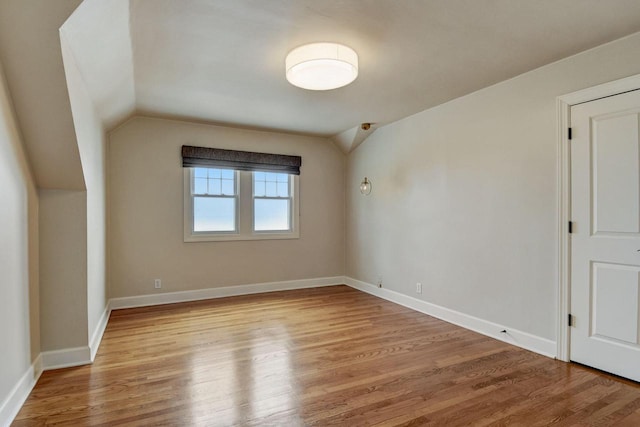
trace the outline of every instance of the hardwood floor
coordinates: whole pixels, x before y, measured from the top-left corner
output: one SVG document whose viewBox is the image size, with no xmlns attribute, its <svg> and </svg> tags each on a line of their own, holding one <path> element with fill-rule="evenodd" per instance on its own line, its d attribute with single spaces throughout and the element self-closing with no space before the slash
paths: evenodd
<svg viewBox="0 0 640 427">
<path fill-rule="evenodd" d="M 15 420 L 14 426 L 48 425 L 93 426 L 133 425 L 210 426 L 244 425 L 255 426 L 466 425 L 487 426 L 510 425 L 537 426 L 595 425 L 640 426 L 640 385 L 576 365 L 559 362 L 486 337 L 343 286 L 272 293 L 117 311 L 113 311 L 94 365 L 45 372 Z"/>
</svg>

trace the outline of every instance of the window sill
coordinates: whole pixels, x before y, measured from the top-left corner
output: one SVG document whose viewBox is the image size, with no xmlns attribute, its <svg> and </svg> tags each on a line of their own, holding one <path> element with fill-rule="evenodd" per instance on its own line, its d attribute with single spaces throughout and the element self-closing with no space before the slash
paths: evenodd
<svg viewBox="0 0 640 427">
<path fill-rule="evenodd" d="M 275 232 L 255 233 L 249 234 L 184 234 L 184 243 L 199 242 L 235 241 L 271 240 L 298 239 L 299 237 L 299 232 L 295 231 L 293 232 L 283 232 L 281 233 Z"/>
</svg>

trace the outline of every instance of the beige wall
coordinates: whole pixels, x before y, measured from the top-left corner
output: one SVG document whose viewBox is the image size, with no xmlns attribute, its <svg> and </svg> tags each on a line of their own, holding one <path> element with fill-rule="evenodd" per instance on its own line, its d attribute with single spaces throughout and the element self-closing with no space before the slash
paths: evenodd
<svg viewBox="0 0 640 427">
<path fill-rule="evenodd" d="M 49 351 L 88 346 L 87 298 L 87 193 L 82 191 L 46 190 L 40 189 L 39 193 L 40 279 L 42 351 Z"/>
<path fill-rule="evenodd" d="M 344 274 L 344 156 L 328 139 L 246 130 L 160 119 L 134 118 L 110 134 L 109 157 L 109 189 L 110 297 L 120 297 L 155 293 L 152 280 L 159 277 L 163 282 L 162 292 L 180 291 L 246 284 L 336 276 Z M 182 144 L 300 155 L 303 163 L 300 179 L 300 239 L 287 240 L 184 243 L 183 238 L 183 170 L 181 166 L 180 148 Z"/>
<path fill-rule="evenodd" d="M 382 274 L 384 287 L 439 305 L 549 339 L 555 339 L 557 276 L 557 182 L 556 97 L 583 88 L 640 73 L 640 33 L 547 66 L 380 128 L 349 156 L 347 178 L 347 275 L 373 284 Z M 366 174 L 374 184 L 371 196 L 365 197 L 358 192 L 358 184 Z M 415 282 L 423 283 L 422 296 L 415 293 Z"/>
<path fill-rule="evenodd" d="M 0 67 L 0 322 L 0 410 L 14 387 L 40 352 L 38 268 L 38 201 L 33 179 L 27 162 L 7 88 L 2 67 Z"/>
</svg>

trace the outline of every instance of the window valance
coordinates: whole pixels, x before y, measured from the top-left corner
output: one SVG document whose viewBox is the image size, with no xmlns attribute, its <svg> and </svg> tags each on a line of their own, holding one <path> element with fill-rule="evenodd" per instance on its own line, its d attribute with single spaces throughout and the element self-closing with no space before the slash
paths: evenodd
<svg viewBox="0 0 640 427">
<path fill-rule="evenodd" d="M 296 156 L 242 151 L 182 145 L 182 153 L 183 167 L 213 167 L 227 169 L 251 171 L 279 172 L 297 175 L 300 175 L 301 157 Z"/>
</svg>

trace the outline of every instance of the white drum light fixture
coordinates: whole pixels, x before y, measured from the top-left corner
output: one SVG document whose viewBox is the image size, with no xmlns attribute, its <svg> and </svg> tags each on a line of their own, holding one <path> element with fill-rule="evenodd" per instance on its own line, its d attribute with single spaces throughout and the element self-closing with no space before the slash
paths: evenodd
<svg viewBox="0 0 640 427">
<path fill-rule="evenodd" d="M 345 86 L 354 81 L 358 75 L 358 55 L 352 48 L 336 43 L 311 43 L 294 49 L 286 56 L 286 78 L 292 85 L 309 90 L 330 90 Z"/>
</svg>

